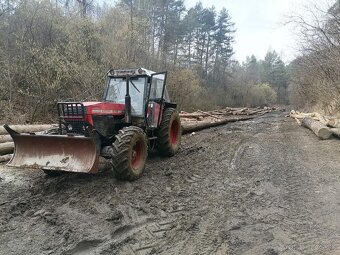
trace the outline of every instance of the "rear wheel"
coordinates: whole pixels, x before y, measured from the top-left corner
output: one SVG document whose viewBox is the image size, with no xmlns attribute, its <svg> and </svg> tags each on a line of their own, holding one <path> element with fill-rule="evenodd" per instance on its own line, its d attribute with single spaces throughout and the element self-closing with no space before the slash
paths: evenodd
<svg viewBox="0 0 340 255">
<path fill-rule="evenodd" d="M 127 180 L 131 181 L 136 179 L 140 177 L 145 169 L 145 165 L 147 156 L 147 138 L 145 132 L 141 128 L 135 127 L 126 127 L 120 130 L 112 147 L 112 160 L 113 168 L 118 179 Z"/>
<path fill-rule="evenodd" d="M 161 155 L 166 156 L 172 156 L 179 150 L 181 139 L 181 124 L 179 115 L 175 108 L 167 108 L 164 112 L 162 120 L 160 126 L 158 136 L 158 148 Z"/>
</svg>

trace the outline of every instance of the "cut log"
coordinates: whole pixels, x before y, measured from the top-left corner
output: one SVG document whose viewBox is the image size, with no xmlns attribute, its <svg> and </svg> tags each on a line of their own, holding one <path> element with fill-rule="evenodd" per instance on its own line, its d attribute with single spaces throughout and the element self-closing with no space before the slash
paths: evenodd
<svg viewBox="0 0 340 255">
<path fill-rule="evenodd" d="M 49 124 L 47 125 L 10 125 L 10 129 L 11 128 L 16 131 L 20 133 L 24 133 L 37 132 L 46 130 L 50 129 L 54 127 L 56 127 L 56 125 Z M 0 129 L 0 135 L 4 135 L 8 134 L 6 130 L 1 126 Z"/>
<path fill-rule="evenodd" d="M 257 116 L 261 116 L 271 112 L 271 110 L 267 110 L 265 111 L 261 111 L 261 112 L 257 114 Z"/>
<path fill-rule="evenodd" d="M 340 138 L 340 128 L 332 128 L 330 129 L 332 133 L 336 136 Z"/>
<path fill-rule="evenodd" d="M 219 116 L 219 117 L 222 116 L 227 116 L 233 114 L 231 112 L 225 111 L 222 111 L 218 112 L 211 112 L 212 115 Z"/>
<path fill-rule="evenodd" d="M 255 110 L 247 112 L 247 115 L 252 115 L 264 112 L 262 109 L 258 109 L 260 110 Z"/>
<path fill-rule="evenodd" d="M 4 143 L 0 143 L 0 155 L 3 155 L 13 153 L 14 149 L 14 142 L 6 142 Z"/>
<path fill-rule="evenodd" d="M 191 113 L 181 113 L 178 115 L 182 118 L 198 118 L 208 116 L 207 114 Z"/>
<path fill-rule="evenodd" d="M 206 115 L 217 119 L 221 119 L 219 117 L 204 111 L 198 110 L 198 109 L 195 111 L 202 113 L 202 114 L 206 114 Z"/>
<path fill-rule="evenodd" d="M 332 118 L 328 120 L 327 125 L 328 127 L 335 128 L 340 128 L 340 125 L 339 120 Z"/>
<path fill-rule="evenodd" d="M 12 141 L 12 139 L 10 135 L 0 135 L 0 143 L 8 142 Z"/>
<path fill-rule="evenodd" d="M 245 108 L 229 108 L 231 112 L 232 111 L 239 111 Z"/>
<path fill-rule="evenodd" d="M 304 118 L 301 123 L 302 125 L 303 126 L 311 130 L 321 139 L 328 139 L 331 137 L 332 133 L 330 129 L 319 121 L 316 121 L 311 118 L 307 117 L 308 118 Z"/>
<path fill-rule="evenodd" d="M 58 134 L 59 132 L 58 133 L 58 128 L 51 128 L 53 129 L 49 129 L 42 131 L 37 131 L 33 133 L 40 134 Z M 13 140 L 11 136 L 9 135 L 0 135 L 0 143 L 8 142 L 12 142 Z"/>
<path fill-rule="evenodd" d="M 7 155 L 0 156 L 0 162 L 5 162 L 9 161 L 12 157 L 13 154 L 5 154 Z"/>
<path fill-rule="evenodd" d="M 234 117 L 216 121 L 214 122 L 206 122 L 186 123 L 182 123 L 182 133 L 185 134 L 190 133 L 196 131 L 198 131 L 212 127 L 213 127 L 226 124 L 232 122 L 249 120 L 254 118 L 254 116 L 248 116 L 246 117 Z"/>
<path fill-rule="evenodd" d="M 289 116 L 295 119 L 299 119 L 301 120 L 305 118 L 310 118 L 314 120 L 319 121 L 319 117 L 313 116 L 314 117 L 310 117 L 313 115 L 309 114 L 290 114 Z"/>
<path fill-rule="evenodd" d="M 232 112 L 233 115 L 247 115 L 247 111 L 250 109 L 247 108 L 242 108 L 238 110 Z"/>
</svg>

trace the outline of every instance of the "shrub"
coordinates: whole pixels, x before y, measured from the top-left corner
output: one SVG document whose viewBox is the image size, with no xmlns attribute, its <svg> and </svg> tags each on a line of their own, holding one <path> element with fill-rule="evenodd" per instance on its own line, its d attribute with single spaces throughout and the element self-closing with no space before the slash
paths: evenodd
<svg viewBox="0 0 340 255">
<path fill-rule="evenodd" d="M 253 107 L 258 106 L 266 106 L 275 103 L 277 99 L 277 92 L 272 88 L 270 84 L 266 83 L 262 84 L 259 84 L 251 87 L 250 90 L 250 102 L 248 102 L 248 105 Z"/>
</svg>

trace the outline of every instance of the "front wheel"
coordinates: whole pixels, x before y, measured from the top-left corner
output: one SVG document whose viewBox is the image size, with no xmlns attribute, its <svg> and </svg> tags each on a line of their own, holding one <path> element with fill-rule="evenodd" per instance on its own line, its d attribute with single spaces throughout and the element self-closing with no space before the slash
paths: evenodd
<svg viewBox="0 0 340 255">
<path fill-rule="evenodd" d="M 159 151 L 162 156 L 173 156 L 179 149 L 181 141 L 181 124 L 179 115 L 175 108 L 167 108 L 164 112 L 160 125 L 158 136 L 158 147 Z"/>
<path fill-rule="evenodd" d="M 130 127 L 126 127 L 119 131 L 119 135 L 116 135 L 116 139 L 112 146 L 112 160 L 113 168 L 118 179 L 131 181 L 136 179 L 140 177 L 145 169 L 145 165 L 147 156 L 147 138 L 145 132 L 141 128 L 132 126 Z"/>
</svg>

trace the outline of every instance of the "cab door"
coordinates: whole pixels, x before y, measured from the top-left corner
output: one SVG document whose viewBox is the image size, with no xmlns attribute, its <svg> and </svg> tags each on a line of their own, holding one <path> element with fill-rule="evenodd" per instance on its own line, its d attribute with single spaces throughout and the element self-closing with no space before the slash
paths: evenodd
<svg viewBox="0 0 340 255">
<path fill-rule="evenodd" d="M 167 73 L 168 72 L 162 72 L 160 73 L 156 73 L 151 75 L 151 79 L 150 86 L 148 93 L 147 101 L 146 114 L 146 121 L 147 127 L 152 129 L 160 127 L 159 126 L 162 115 L 163 109 L 164 95 Z"/>
</svg>

